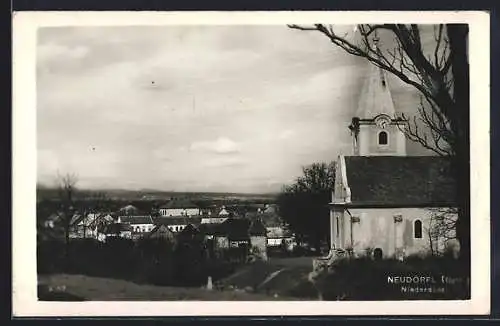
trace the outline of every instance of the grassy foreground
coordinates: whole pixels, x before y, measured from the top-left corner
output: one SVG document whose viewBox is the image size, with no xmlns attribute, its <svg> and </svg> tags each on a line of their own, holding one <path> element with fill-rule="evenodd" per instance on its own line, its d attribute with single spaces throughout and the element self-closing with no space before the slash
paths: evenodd
<svg viewBox="0 0 500 326">
<path fill-rule="evenodd" d="M 84 300 L 101 301 L 113 301 L 117 300 L 138 301 L 172 301 L 185 300 L 208 301 L 247 301 L 300 300 L 296 298 L 284 297 L 281 296 L 277 297 L 254 293 L 247 293 L 241 290 L 214 291 L 208 291 L 202 288 L 164 287 L 166 286 L 142 285 L 127 281 L 112 279 L 80 275 L 62 274 L 56 274 L 48 276 L 39 276 L 39 285 L 57 287 L 65 286 L 64 292 L 69 296 L 75 296 Z"/>
</svg>

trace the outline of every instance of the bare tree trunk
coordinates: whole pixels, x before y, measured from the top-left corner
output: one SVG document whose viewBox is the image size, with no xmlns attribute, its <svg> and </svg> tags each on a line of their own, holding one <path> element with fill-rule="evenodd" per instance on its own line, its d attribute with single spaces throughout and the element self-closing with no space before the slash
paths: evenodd
<svg viewBox="0 0 500 326">
<path fill-rule="evenodd" d="M 65 250 L 64 265 L 64 269 L 67 270 L 70 264 L 70 223 L 68 222 L 67 221 L 64 227 L 65 239 Z"/>
<path fill-rule="evenodd" d="M 456 226 L 457 238 L 460 243 L 460 256 L 463 264 L 464 272 L 470 273 L 470 175 L 469 131 L 469 103 L 470 99 L 469 80 L 469 67 L 467 53 L 467 42 L 468 26 L 463 24 L 449 24 L 447 29 L 452 57 L 452 69 L 454 84 L 454 97 L 456 106 L 454 109 L 456 116 L 454 130 L 456 134 L 456 156 L 454 169 L 457 176 L 457 197 L 459 205 L 458 218 Z"/>
</svg>

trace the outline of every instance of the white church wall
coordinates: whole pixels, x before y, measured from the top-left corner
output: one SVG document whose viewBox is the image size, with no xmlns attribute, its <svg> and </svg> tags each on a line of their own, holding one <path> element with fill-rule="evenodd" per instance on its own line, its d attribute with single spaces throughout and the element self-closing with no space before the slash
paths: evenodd
<svg viewBox="0 0 500 326">
<path fill-rule="evenodd" d="M 431 217 L 435 216 L 446 209 L 412 208 L 354 208 L 349 210 L 350 214 L 354 217 L 351 234 L 351 218 L 348 213 L 344 215 L 344 224 L 340 230 L 344 233 L 335 242 L 340 243 L 342 248 L 353 248 L 354 252 L 359 255 L 364 255 L 369 251 L 378 248 L 382 250 L 384 257 L 390 257 L 394 256 L 397 250 L 404 249 L 405 255 L 420 254 L 430 253 L 431 245 L 429 235 L 429 228 L 431 224 Z M 441 252 L 444 250 L 444 239 L 440 239 L 432 242 L 433 250 Z M 416 238 L 414 228 L 416 219 L 422 221 L 422 229 L 421 238 Z M 335 225 L 333 225 L 332 234 L 336 234 Z M 453 218 L 456 218 L 456 214 L 453 214 Z"/>
</svg>

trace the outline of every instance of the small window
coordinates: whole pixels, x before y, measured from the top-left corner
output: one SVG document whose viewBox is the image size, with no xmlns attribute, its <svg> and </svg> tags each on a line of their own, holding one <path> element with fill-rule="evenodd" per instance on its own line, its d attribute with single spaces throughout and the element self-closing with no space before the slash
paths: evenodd
<svg viewBox="0 0 500 326">
<path fill-rule="evenodd" d="M 423 238 L 422 237 L 422 222 L 419 220 L 415 220 L 414 225 L 414 238 L 419 239 Z"/>
<path fill-rule="evenodd" d="M 339 223 L 339 216 L 336 216 L 336 236 L 339 237 L 340 228 Z"/>
<path fill-rule="evenodd" d="M 386 131 L 380 131 L 378 135 L 378 141 L 379 145 L 387 145 L 388 143 L 388 135 Z"/>
</svg>

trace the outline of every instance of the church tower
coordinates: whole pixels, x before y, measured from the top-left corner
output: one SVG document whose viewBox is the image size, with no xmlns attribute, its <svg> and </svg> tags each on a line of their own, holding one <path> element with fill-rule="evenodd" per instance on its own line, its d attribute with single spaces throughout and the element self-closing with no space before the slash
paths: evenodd
<svg viewBox="0 0 500 326">
<path fill-rule="evenodd" d="M 356 114 L 352 119 L 352 124 L 348 127 L 351 131 L 353 144 L 353 155 L 358 156 L 406 156 L 406 139 L 403 131 L 406 123 L 403 119 L 396 119 L 394 106 L 385 71 L 369 62 L 370 67 L 369 74 L 364 82 Z M 378 45 L 375 39 L 375 47 Z"/>
</svg>

